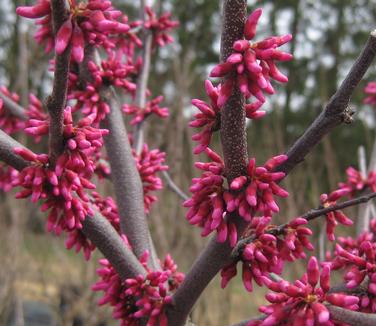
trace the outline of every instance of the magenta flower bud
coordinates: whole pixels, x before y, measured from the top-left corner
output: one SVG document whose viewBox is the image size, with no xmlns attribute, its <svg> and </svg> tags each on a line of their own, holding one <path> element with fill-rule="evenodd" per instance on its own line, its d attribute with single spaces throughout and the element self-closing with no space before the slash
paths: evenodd
<svg viewBox="0 0 376 326">
<path fill-rule="evenodd" d="M 234 42 L 233 47 L 234 50 L 240 52 L 244 52 L 251 47 L 249 41 L 245 40 L 238 40 Z"/>
<path fill-rule="evenodd" d="M 233 190 L 238 190 L 242 188 L 246 183 L 247 181 L 247 177 L 245 176 L 240 176 L 236 178 L 231 182 L 230 187 Z"/>
<path fill-rule="evenodd" d="M 21 6 L 16 8 L 16 13 L 20 16 L 33 19 L 42 17 L 50 13 L 51 11 L 50 5 L 49 1 L 39 1 L 36 5 L 32 6 Z"/>
<path fill-rule="evenodd" d="M 73 28 L 71 19 L 67 19 L 62 25 L 57 33 L 56 37 L 55 50 L 57 54 L 61 54 L 64 52 L 68 45 L 70 41 L 72 34 L 72 30 Z"/>
<path fill-rule="evenodd" d="M 229 73 L 233 68 L 233 64 L 229 62 L 225 62 L 217 65 L 212 69 L 209 75 L 211 77 L 222 77 Z"/>
<path fill-rule="evenodd" d="M 82 31 L 80 27 L 76 24 L 74 26 L 72 38 L 72 54 L 73 58 L 77 63 L 81 63 L 83 61 L 84 55 L 84 36 Z"/>
<path fill-rule="evenodd" d="M 256 27 L 259 19 L 262 13 L 262 9 L 260 8 L 258 8 L 251 13 L 247 19 L 244 29 L 244 35 L 247 40 L 249 40 L 253 39 L 256 33 Z"/>
</svg>

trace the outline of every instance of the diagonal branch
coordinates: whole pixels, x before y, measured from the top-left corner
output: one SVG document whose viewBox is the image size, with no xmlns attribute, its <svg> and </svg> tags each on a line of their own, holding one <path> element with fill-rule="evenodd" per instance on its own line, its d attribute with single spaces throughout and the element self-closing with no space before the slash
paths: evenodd
<svg viewBox="0 0 376 326">
<path fill-rule="evenodd" d="M 367 195 L 361 196 L 338 204 L 324 208 L 320 207 L 316 209 L 311 210 L 300 217 L 305 219 L 308 221 L 318 218 L 318 217 L 326 215 L 327 213 L 343 209 L 349 207 L 365 203 L 376 197 L 376 192 Z M 235 259 L 240 255 L 244 247 L 256 239 L 255 236 L 249 236 L 239 241 L 234 249 L 233 248 L 232 257 Z M 266 233 L 275 235 L 279 235 L 283 233 L 285 229 L 288 225 L 288 223 L 285 223 L 278 226 L 268 230 Z"/>
<path fill-rule="evenodd" d="M 138 172 L 132 152 L 123 118 L 118 104 L 115 98 L 115 94 L 111 88 L 102 91 L 102 96 L 109 104 L 111 109 L 105 120 L 100 125 L 110 131 L 108 135 L 104 137 L 106 150 L 111 168 L 111 177 L 113 184 L 119 210 L 121 230 L 127 237 L 137 257 L 140 257 L 147 249 L 151 254 L 151 267 L 155 269 L 158 267 L 157 259 L 154 253 L 154 248 L 149 231 L 144 209 L 144 200 L 143 187 L 140 176 Z"/>
<path fill-rule="evenodd" d="M 25 109 L 21 106 L 15 102 L 10 98 L 4 94 L 0 91 L 0 99 L 2 99 L 6 109 L 13 115 L 17 117 L 22 120 L 26 120 L 27 119 L 27 115 Z"/>
<path fill-rule="evenodd" d="M 348 106 L 351 97 L 355 89 L 372 63 L 376 55 L 376 30 L 371 32 L 367 42 L 359 56 L 355 62 L 344 80 L 336 92 L 331 98 L 329 102 L 318 117 L 314 121 L 311 125 L 305 132 L 294 144 L 287 152 L 288 159 L 276 169 L 287 174 L 297 165 L 303 161 L 305 157 L 321 140 L 328 133 L 335 127 L 344 122 L 347 123 L 351 122 L 351 117 L 353 112 Z"/>
<path fill-rule="evenodd" d="M 124 279 L 137 276 L 139 274 L 144 274 L 145 270 L 133 253 L 123 242 L 115 230 L 105 217 L 104 217 L 94 208 L 95 213 L 93 217 L 87 217 L 83 223 L 83 232 L 97 247 L 110 262 L 118 272 L 122 279 Z M 19 156 L 14 153 L 14 148 L 25 147 L 0 130 L 0 159 L 14 168 L 18 170 L 21 170 L 29 165 L 29 163 Z"/>
<path fill-rule="evenodd" d="M 50 164 L 54 166 L 58 158 L 63 151 L 64 147 L 63 138 L 63 130 L 64 110 L 66 102 L 66 97 L 68 84 L 68 80 L 70 57 L 70 47 L 69 45 L 61 55 L 55 54 L 55 68 L 52 94 L 46 99 L 46 107 L 49 113 L 50 118 L 49 137 L 49 152 Z M 65 4 L 65 0 L 52 0 L 51 3 L 53 28 L 55 35 L 67 18 L 67 13 Z"/>
<path fill-rule="evenodd" d="M 332 318 L 337 322 L 352 326 L 372 326 L 376 325 L 376 314 L 372 313 L 364 313 L 350 310 L 335 306 L 331 305 L 326 305 L 329 311 Z"/>
<path fill-rule="evenodd" d="M 161 171 L 162 175 L 164 178 L 166 182 L 168 187 L 174 192 L 182 199 L 184 200 L 188 200 L 190 198 L 183 190 L 178 187 L 172 179 L 170 175 L 167 171 Z"/>
</svg>

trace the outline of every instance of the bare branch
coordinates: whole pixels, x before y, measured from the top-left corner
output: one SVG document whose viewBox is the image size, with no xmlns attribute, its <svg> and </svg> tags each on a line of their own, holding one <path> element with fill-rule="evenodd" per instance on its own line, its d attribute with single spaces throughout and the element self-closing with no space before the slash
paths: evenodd
<svg viewBox="0 0 376 326">
<path fill-rule="evenodd" d="M 4 162 L 18 170 L 22 170 L 24 168 L 28 165 L 28 162 L 16 154 L 14 152 L 14 148 L 24 148 L 24 146 L 19 143 L 0 129 L 0 160 L 4 161 Z"/>
<path fill-rule="evenodd" d="M 161 172 L 169 188 L 177 194 L 180 198 L 184 200 L 188 200 L 190 197 L 182 190 L 176 185 L 167 171 L 163 171 Z"/>
<path fill-rule="evenodd" d="M 111 179 L 113 183 L 119 209 L 121 230 L 127 237 L 137 257 L 140 257 L 146 249 L 152 254 L 154 251 L 144 210 L 144 197 L 142 183 L 134 159 L 122 115 L 118 104 L 115 100 L 115 95 L 112 89 L 108 88 L 101 93 L 111 107 L 110 112 L 100 126 L 110 131 L 108 135 L 104 137 L 106 150 L 111 168 Z M 152 263 L 151 267 L 157 268 L 158 264 L 155 255 L 152 255 Z"/>
<path fill-rule="evenodd" d="M 362 79 L 367 70 L 371 64 L 376 54 L 376 30 L 371 32 L 368 41 L 346 77 L 335 94 L 331 98 L 329 102 L 318 117 L 314 121 L 311 125 L 305 132 L 294 144 L 287 152 L 288 160 L 278 167 L 276 170 L 288 173 L 297 165 L 304 160 L 305 156 L 320 142 L 322 138 L 334 128 L 344 122 L 351 122 L 351 116 L 354 112 L 348 106 L 349 102 L 354 90 Z"/>
<path fill-rule="evenodd" d="M 317 209 L 311 210 L 300 217 L 305 219 L 308 221 L 312 220 L 321 216 L 323 216 L 330 212 L 365 203 L 372 199 L 376 197 L 376 191 L 375 193 L 371 193 L 367 195 L 362 196 L 331 206 L 324 208 L 320 207 Z M 245 246 L 255 240 L 255 236 L 250 236 L 239 241 L 232 252 L 232 256 L 235 260 L 239 256 Z M 283 233 L 288 224 L 289 223 L 285 223 L 269 230 L 265 232 L 274 235 L 279 235 Z"/>
<path fill-rule="evenodd" d="M 350 310 L 335 306 L 331 305 L 326 305 L 329 311 L 332 318 L 336 321 L 341 323 L 345 323 L 346 325 L 355 326 L 372 326 L 376 325 L 376 314 L 364 313 Z"/>
<path fill-rule="evenodd" d="M 58 158 L 63 151 L 64 144 L 63 141 L 63 122 L 64 110 L 66 102 L 66 96 L 68 84 L 68 80 L 70 57 L 70 46 L 60 55 L 55 54 L 55 68 L 52 94 L 46 99 L 46 107 L 50 116 L 49 139 L 49 152 L 50 164 L 54 166 Z M 65 4 L 65 0 L 52 0 L 51 2 L 53 26 L 55 35 L 67 18 L 67 13 Z"/>
<path fill-rule="evenodd" d="M 6 109 L 13 115 L 17 117 L 22 120 L 26 120 L 27 119 L 27 115 L 25 109 L 21 106 L 12 100 L 12 99 L 5 95 L 0 91 L 0 99 L 2 99 Z"/>
<path fill-rule="evenodd" d="M 110 223 L 94 208 L 94 217 L 86 217 L 83 223 L 83 232 L 96 246 L 102 253 L 107 258 L 123 280 L 134 277 L 140 274 L 144 275 L 146 271 L 130 249 L 126 246 Z"/>
</svg>

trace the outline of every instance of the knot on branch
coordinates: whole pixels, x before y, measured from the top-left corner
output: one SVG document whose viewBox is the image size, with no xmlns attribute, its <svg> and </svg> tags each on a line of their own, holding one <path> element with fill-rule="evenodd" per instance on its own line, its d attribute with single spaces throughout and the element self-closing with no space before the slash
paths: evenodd
<svg viewBox="0 0 376 326">
<path fill-rule="evenodd" d="M 349 106 L 347 106 L 341 115 L 341 118 L 343 122 L 347 124 L 351 124 L 354 120 L 353 115 L 354 117 L 355 111 L 356 113 L 355 109 Z"/>
</svg>

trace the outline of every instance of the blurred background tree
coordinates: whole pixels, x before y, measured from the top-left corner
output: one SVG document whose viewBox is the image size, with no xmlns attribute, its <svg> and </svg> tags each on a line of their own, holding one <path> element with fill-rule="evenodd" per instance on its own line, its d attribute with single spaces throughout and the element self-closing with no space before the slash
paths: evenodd
<svg viewBox="0 0 376 326">
<path fill-rule="evenodd" d="M 249 7 L 262 6 L 264 10 L 260 23 L 260 35 L 293 33 L 294 39 L 289 44 L 289 51 L 296 58 L 282 67 L 289 77 L 288 86 L 278 87 L 278 95 L 266 104 L 268 115 L 256 124 L 248 123 L 249 156 L 257 156 L 261 162 L 272 155 L 284 152 L 315 118 L 333 93 L 359 52 L 376 20 L 376 0 L 294 0 L 266 1 L 249 1 Z M 44 325 L 41 320 L 33 324 L 29 310 L 40 315 L 52 315 L 45 325 L 111 325 L 110 313 L 103 308 L 95 308 L 96 297 L 88 289 L 95 279 L 95 259 L 89 265 L 65 250 L 62 241 L 43 232 L 43 218 L 26 202 L 13 205 L 11 195 L 0 194 L 2 217 L 0 221 L 0 256 L 4 264 L 0 274 L 0 324 L 11 322 L 16 325 Z M 193 98 L 204 98 L 203 83 L 210 69 L 219 59 L 220 1 L 198 0 L 159 0 L 162 9 L 171 11 L 180 24 L 175 36 L 175 43 L 161 50 L 153 56 L 150 88 L 153 95 L 163 94 L 171 113 L 167 121 L 151 120 L 146 131 L 148 144 L 167 152 L 167 160 L 173 181 L 188 193 L 190 179 L 198 172 L 193 169 L 191 132 L 187 125 L 193 110 L 189 100 Z M 327 137 L 284 182 L 291 195 L 282 205 L 278 223 L 318 206 L 320 193 L 331 191 L 344 177 L 346 167 L 358 165 L 357 150 L 363 144 L 369 159 L 375 136 L 375 119 L 373 109 L 362 104 L 365 81 L 354 96 L 351 104 L 357 111 L 355 121 L 350 125 L 340 127 Z M 20 95 L 22 104 L 26 103 L 30 90 L 43 99 L 50 89 L 51 75 L 46 68 L 49 59 L 33 41 L 34 27 L 32 23 L 20 19 L 14 14 L 16 6 L 34 2 L 18 0 L 11 2 L 2 2 L 0 6 L 0 83 Z M 180 199 L 166 187 L 159 195 L 160 199 L 150 213 L 150 221 L 158 249 L 162 255 L 170 251 L 182 270 L 186 271 L 205 242 L 200 236 L 198 230 L 187 225 Z M 225 290 L 220 290 L 218 278 L 201 299 L 193 313 L 193 318 L 197 325 L 226 325 L 256 313 L 257 305 L 263 302 L 263 289 L 255 291 L 251 301 L 239 282 L 234 282 Z M 113 4 L 134 19 L 138 18 L 138 3 L 126 0 L 113 0 Z M 371 69 L 366 77 L 368 81 L 376 79 L 376 69 Z M 295 264 L 287 272 L 296 274 L 300 265 Z M 112 190 L 107 184 L 103 185 L 109 194 Z M 219 146 L 219 139 L 215 139 L 214 147 Z M 355 210 L 349 215 L 356 216 Z M 319 222 L 313 226 L 319 228 Z M 9 209 L 16 206 L 17 210 Z"/>
</svg>

